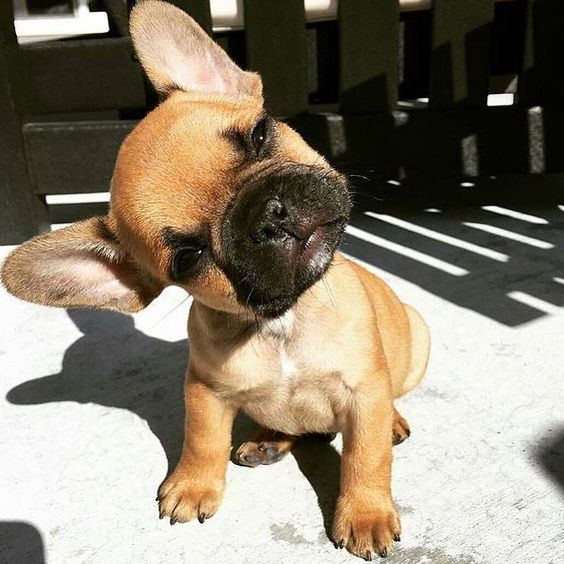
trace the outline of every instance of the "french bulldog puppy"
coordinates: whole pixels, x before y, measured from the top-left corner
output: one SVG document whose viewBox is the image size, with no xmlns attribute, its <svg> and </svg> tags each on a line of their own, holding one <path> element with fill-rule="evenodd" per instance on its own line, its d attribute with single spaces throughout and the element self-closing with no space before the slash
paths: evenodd
<svg viewBox="0 0 564 564">
<path fill-rule="evenodd" d="M 111 185 L 111 201 L 109 215 L 76 223 L 65 229 L 39 236 L 18 247 L 5 261 L 1 280 L 10 293 L 30 302 L 60 307 L 90 307 L 132 312 L 145 308 L 168 284 L 180 285 L 195 298 L 187 321 L 191 354 L 185 386 L 186 417 L 184 446 L 178 466 L 159 488 L 160 517 L 169 516 L 171 523 L 207 519 L 217 512 L 224 492 L 226 468 L 230 457 L 232 422 L 240 409 L 262 426 L 261 433 L 240 447 L 235 456 L 240 463 L 252 466 L 279 461 L 303 435 L 343 433 L 342 472 L 333 530 L 334 544 L 368 560 L 375 553 L 385 557 L 400 538 L 400 523 L 390 492 L 392 445 L 410 435 L 407 423 L 394 408 L 393 400 L 415 387 L 425 374 L 430 336 L 421 315 L 401 301 L 384 282 L 336 251 L 349 216 L 350 202 L 347 181 L 288 126 L 264 112 L 260 76 L 239 69 L 187 14 L 167 3 L 151 0 L 138 4 L 131 15 L 131 35 L 142 67 L 165 100 L 136 127 L 120 148 Z"/>
</svg>

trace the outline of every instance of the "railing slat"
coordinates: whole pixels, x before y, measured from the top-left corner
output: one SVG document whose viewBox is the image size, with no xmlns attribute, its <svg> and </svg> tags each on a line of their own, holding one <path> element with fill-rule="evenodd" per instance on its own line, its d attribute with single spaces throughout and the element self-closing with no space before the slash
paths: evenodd
<svg viewBox="0 0 564 564">
<path fill-rule="evenodd" d="M 66 122 L 35 123 L 28 124 L 23 128 L 30 169 L 36 179 L 35 193 L 40 194 L 58 194 L 99 192 L 109 190 L 111 178 L 117 154 L 121 143 L 137 122 L 122 120 L 110 121 Z"/>
<path fill-rule="evenodd" d="M 432 50 L 430 84 L 430 105 L 434 108 L 444 108 L 461 105 L 470 106 L 485 106 L 487 102 L 489 79 L 490 35 L 494 14 L 494 0 L 434 0 L 432 11 Z"/>
<path fill-rule="evenodd" d="M 108 203 L 81 203 L 77 204 L 65 204 L 49 205 L 49 216 L 51 224 L 64 224 L 82 220 L 91 217 L 105 215 L 109 208 Z"/>
<path fill-rule="evenodd" d="M 129 38 L 78 40 L 31 45 L 20 48 L 29 72 L 30 80 L 34 94 L 33 113 L 69 112 L 119 108 L 144 108 L 146 102 L 141 67 L 134 59 L 133 49 Z"/>
<path fill-rule="evenodd" d="M 346 0 L 339 3 L 338 11 L 340 55 L 340 108 L 343 113 L 357 113 L 392 110 L 396 108 L 398 95 L 399 41 L 399 3 L 395 0 Z"/>
<path fill-rule="evenodd" d="M 260 73 L 263 77 L 265 104 L 268 110 L 276 116 L 292 116 L 307 111 L 308 103 L 307 47 L 304 1 L 300 0 L 244 0 L 247 61 L 249 68 Z"/>
<path fill-rule="evenodd" d="M 29 109 L 27 96 L 30 90 L 26 80 L 26 68 L 22 61 L 13 24 L 13 8 L 11 2 L 0 2 L 0 244 L 11 244 L 18 243 L 48 227 L 47 211 L 42 200 L 33 194 L 33 183 L 28 171 L 22 133 L 22 123 Z"/>
<path fill-rule="evenodd" d="M 523 71 L 520 77 L 518 94 L 520 102 L 529 105 L 560 106 L 564 105 L 564 65 L 562 61 L 564 53 L 564 2 L 560 0 L 527 0 L 527 24 L 524 50 Z"/>
<path fill-rule="evenodd" d="M 125 36 L 129 35 L 128 4 L 126 0 L 103 0 L 106 10 L 120 35 Z"/>
</svg>

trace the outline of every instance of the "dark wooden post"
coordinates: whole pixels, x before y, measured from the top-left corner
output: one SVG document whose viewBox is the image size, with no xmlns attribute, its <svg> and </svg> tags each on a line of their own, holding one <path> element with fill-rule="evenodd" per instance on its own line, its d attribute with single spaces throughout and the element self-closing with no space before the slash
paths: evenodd
<svg viewBox="0 0 564 564">
<path fill-rule="evenodd" d="M 494 0 L 461 0 L 454 2 L 447 0 L 434 0 L 432 10 L 432 52 L 430 82 L 430 106 L 436 109 L 460 106 L 471 107 L 485 107 L 487 103 L 489 80 L 490 35 L 494 14 Z"/>
<path fill-rule="evenodd" d="M 340 108 L 343 113 L 361 113 L 381 111 L 388 112 L 396 109 L 398 97 L 399 41 L 399 3 L 395 0 L 347 0 L 339 3 L 339 8 L 340 94 Z"/>
<path fill-rule="evenodd" d="M 0 244 L 13 244 L 18 243 L 48 228 L 49 224 L 46 206 L 42 198 L 35 195 L 33 191 L 33 183 L 27 168 L 22 131 L 23 117 L 28 110 L 25 79 L 25 70 L 22 64 L 13 23 L 13 11 L 12 2 L 0 2 Z"/>
<path fill-rule="evenodd" d="M 250 69 L 259 72 L 263 79 L 265 103 L 267 110 L 279 117 L 292 117 L 306 112 L 308 108 L 307 41 L 304 4 L 303 0 L 274 0 L 267 2 L 260 0 L 244 0 L 247 62 Z"/>
<path fill-rule="evenodd" d="M 519 79 L 518 102 L 528 108 L 528 117 L 530 157 L 531 170 L 535 172 L 559 172 L 563 171 L 564 123 L 564 72 L 562 62 L 562 56 L 564 48 L 564 2 L 560 0 L 527 0 L 527 20 L 523 66 Z"/>
</svg>

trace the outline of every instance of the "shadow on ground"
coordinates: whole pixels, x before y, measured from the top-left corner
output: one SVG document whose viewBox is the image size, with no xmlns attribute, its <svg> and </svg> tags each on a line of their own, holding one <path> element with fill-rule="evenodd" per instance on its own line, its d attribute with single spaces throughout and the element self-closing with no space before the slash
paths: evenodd
<svg viewBox="0 0 564 564">
<path fill-rule="evenodd" d="M 477 312 L 504 325 L 515 327 L 550 314 L 555 308 L 564 307 L 564 269 L 562 263 L 564 243 L 564 198 L 558 195 L 535 206 L 523 203 L 523 198 L 512 198 L 506 195 L 490 196 L 478 190 L 470 203 L 461 204 L 453 198 L 405 195 L 399 186 L 395 195 L 386 191 L 379 197 L 378 189 L 369 184 L 358 189 L 351 224 L 343 244 L 343 251 L 350 255 L 415 284 L 452 303 Z"/>
<path fill-rule="evenodd" d="M 16 521 L 2 521 L 0 524 L 0 561 L 5 563 L 22 564 L 45 564 L 45 555 L 43 542 L 41 534 L 38 529 L 29 523 Z"/>
<path fill-rule="evenodd" d="M 330 443 L 324 441 L 312 439 L 299 444 L 292 452 L 300 470 L 309 482 L 316 494 L 323 519 L 326 534 L 331 540 L 334 512 L 337 498 L 339 494 L 340 472 L 340 455 Z"/>
<path fill-rule="evenodd" d="M 186 340 L 171 343 L 148 336 L 135 328 L 132 317 L 109 311 L 85 310 L 67 310 L 69 316 L 83 335 L 67 349 L 64 355 L 61 372 L 23 383 L 10 391 L 6 397 L 12 404 L 27 405 L 71 401 L 81 403 L 95 403 L 103 406 L 127 409 L 147 422 L 151 430 L 160 441 L 166 454 L 170 470 L 177 461 L 182 446 L 184 410 L 183 399 L 183 383 L 187 362 L 188 345 Z"/>
<path fill-rule="evenodd" d="M 534 453 L 536 460 L 540 463 L 543 470 L 550 479 L 559 486 L 564 496 L 564 428 L 561 428 L 551 436 L 547 438 L 547 441 L 541 443 Z"/>
</svg>

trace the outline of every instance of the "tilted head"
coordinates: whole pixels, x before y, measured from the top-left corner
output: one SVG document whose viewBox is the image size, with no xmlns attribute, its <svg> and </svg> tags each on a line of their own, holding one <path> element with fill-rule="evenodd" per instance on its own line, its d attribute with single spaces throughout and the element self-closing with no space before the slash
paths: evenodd
<svg viewBox="0 0 564 564">
<path fill-rule="evenodd" d="M 182 11 L 169 4 L 150 0 L 139 4 L 131 14 L 131 33 L 137 54 L 153 85 L 166 99 L 138 125 L 121 146 L 112 180 L 110 212 L 106 217 L 91 219 L 34 239 L 20 246 L 6 260 L 1 279 L 10 292 L 28 301 L 64 307 L 97 307 L 136 312 L 155 298 L 166 285 L 178 284 L 210 307 L 234 313 L 246 308 L 261 316 L 274 317 L 289 309 L 304 291 L 323 275 L 341 238 L 350 207 L 346 181 L 291 128 L 264 113 L 260 76 L 240 70 L 216 44 Z"/>
</svg>

